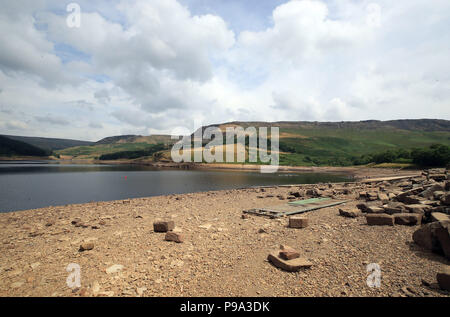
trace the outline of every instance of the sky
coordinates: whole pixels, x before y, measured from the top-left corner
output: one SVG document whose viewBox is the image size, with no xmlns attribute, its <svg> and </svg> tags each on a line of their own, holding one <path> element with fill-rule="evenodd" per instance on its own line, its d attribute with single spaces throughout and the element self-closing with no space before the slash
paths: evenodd
<svg viewBox="0 0 450 317">
<path fill-rule="evenodd" d="M 127 134 L 147 135 L 173 133 L 182 129 L 194 131 L 198 126 L 235 121 L 343 121 L 435 118 L 450 120 L 450 0 L 371 0 L 163 0 L 83 0 L 73 1 L 51 0 L 0 0 L 0 134 L 66 138 L 95 141 L 107 136 Z"/>
</svg>

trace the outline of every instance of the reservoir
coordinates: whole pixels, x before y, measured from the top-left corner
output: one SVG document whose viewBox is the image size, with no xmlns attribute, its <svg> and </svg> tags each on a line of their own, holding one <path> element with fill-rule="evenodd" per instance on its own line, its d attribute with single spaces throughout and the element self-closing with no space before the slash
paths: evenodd
<svg viewBox="0 0 450 317">
<path fill-rule="evenodd" d="M 152 167 L 136 165 L 92 165 L 70 164 L 57 164 L 49 162 L 0 162 L 0 212 L 7 212 L 70 204 L 86 203 L 94 201 L 106 201 L 174 194 L 178 194 L 259 186 L 293 184 L 306 184 L 351 181 L 351 176 L 322 173 L 286 173 L 262 174 L 257 171 L 201 170 L 156 169 Z"/>
</svg>

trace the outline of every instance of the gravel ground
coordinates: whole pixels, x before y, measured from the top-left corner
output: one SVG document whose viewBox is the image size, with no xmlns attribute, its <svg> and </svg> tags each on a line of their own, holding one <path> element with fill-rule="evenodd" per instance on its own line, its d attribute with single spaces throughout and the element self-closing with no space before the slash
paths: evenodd
<svg viewBox="0 0 450 317">
<path fill-rule="evenodd" d="M 347 218 L 340 216 L 338 211 L 341 206 L 326 208 L 306 213 L 310 223 L 306 229 L 287 228 L 288 218 L 271 219 L 250 215 L 248 219 L 242 219 L 242 210 L 288 202 L 280 199 L 276 195 L 287 197 L 292 190 L 299 191 L 315 187 L 329 188 L 324 185 L 232 190 L 64 206 L 4 214 L 0 214 L 0 296 L 250 296 L 449 296 L 448 292 L 440 291 L 436 284 L 436 273 L 450 263 L 444 257 L 430 253 L 413 244 L 412 234 L 418 227 L 396 226 L 367 226 L 365 217 Z M 280 244 L 286 244 L 296 249 L 314 264 L 311 268 L 295 273 L 282 272 L 267 261 L 268 252 L 279 248 Z M 378 185 L 351 183 L 333 185 L 337 198 L 353 199 L 344 205 L 346 209 L 356 209 L 358 192 Z M 164 241 L 164 233 L 153 232 L 153 222 L 159 219 L 175 220 L 176 230 L 182 233 L 185 241 L 180 244 Z M 81 288 L 70 289 L 65 282 L 69 274 L 66 269 L 71 262 L 81 267 Z M 369 263 L 377 263 L 381 268 L 381 287 L 369 288 L 366 282 L 370 273 L 365 269 Z M 91 250 L 80 252 L 78 247 L 85 242 L 92 242 L 95 247 Z M 76 227 L 71 222 L 78 217 L 85 226 Z M 343 189 L 350 192 L 345 196 Z"/>
</svg>

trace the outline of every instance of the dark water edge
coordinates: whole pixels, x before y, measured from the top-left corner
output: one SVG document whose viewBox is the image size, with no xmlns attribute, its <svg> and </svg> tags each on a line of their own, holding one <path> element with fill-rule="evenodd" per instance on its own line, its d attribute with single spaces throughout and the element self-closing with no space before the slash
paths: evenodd
<svg viewBox="0 0 450 317">
<path fill-rule="evenodd" d="M 256 171 L 214 170 L 190 170 L 158 169 L 153 167 L 137 165 L 114 165 L 58 164 L 43 161 L 35 162 L 31 161 L 9 162 L 2 161 L 0 165 L 0 212 L 7 212 L 41 208 L 51 206 L 86 203 L 94 201 L 110 201 L 124 199 L 199 192 L 275 185 L 306 184 L 353 181 L 352 176 L 326 173 L 299 173 L 287 172 L 271 174 L 262 174 Z"/>
</svg>

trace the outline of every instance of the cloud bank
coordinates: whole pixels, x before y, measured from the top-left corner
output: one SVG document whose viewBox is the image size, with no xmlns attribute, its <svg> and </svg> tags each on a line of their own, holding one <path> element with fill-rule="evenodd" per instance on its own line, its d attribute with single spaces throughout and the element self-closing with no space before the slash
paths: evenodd
<svg viewBox="0 0 450 317">
<path fill-rule="evenodd" d="M 5 2 L 0 13 L 0 31 L 2 39 L 0 54 L 0 133 L 97 140 L 108 135 L 169 133 L 176 127 L 185 127 L 192 130 L 194 120 L 209 124 L 237 120 L 268 121 L 291 120 L 326 121 L 414 118 L 433 118 L 450 119 L 450 64 L 447 59 L 450 54 L 450 2 L 443 0 L 427 2 L 419 0 L 403 1 L 300 0 L 296 1 L 272 1 L 273 6 L 268 12 L 268 1 L 262 9 L 239 7 L 235 0 L 205 9 L 194 0 L 134 1 L 78 1 L 81 9 L 80 28 L 70 28 L 67 24 L 66 2 L 45 0 L 35 1 L 20 0 Z M 251 10 L 249 21 L 243 21 L 246 10 Z M 235 12 L 237 21 L 228 12 Z"/>
</svg>

